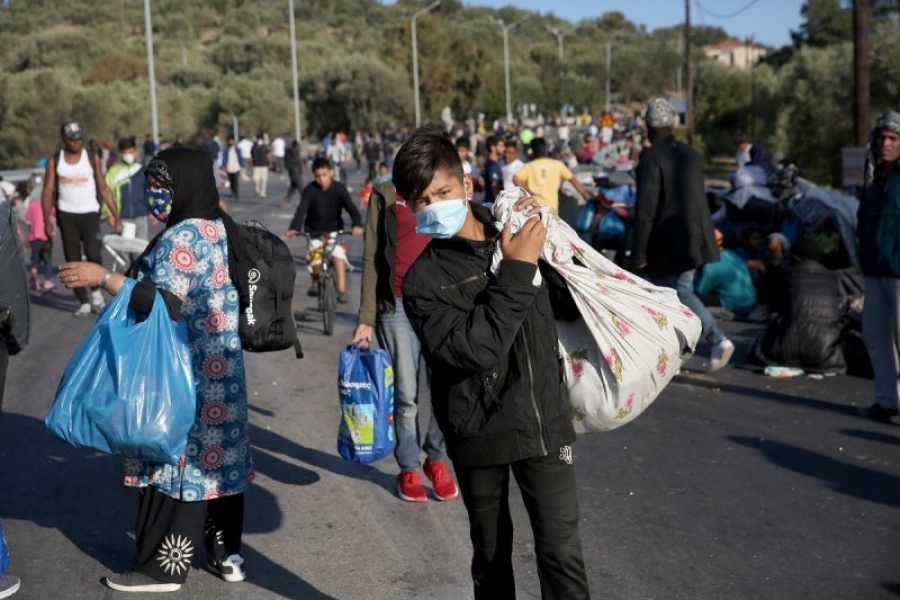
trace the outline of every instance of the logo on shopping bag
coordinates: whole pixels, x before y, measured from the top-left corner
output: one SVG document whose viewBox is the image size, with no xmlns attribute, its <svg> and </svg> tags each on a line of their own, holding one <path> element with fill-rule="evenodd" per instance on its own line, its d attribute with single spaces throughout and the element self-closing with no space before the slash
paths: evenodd
<svg viewBox="0 0 900 600">
<path fill-rule="evenodd" d="M 368 390 L 372 389 L 372 382 L 355 382 L 348 380 L 341 380 L 339 383 L 339 390 L 341 395 L 349 396 L 353 390 Z"/>
</svg>

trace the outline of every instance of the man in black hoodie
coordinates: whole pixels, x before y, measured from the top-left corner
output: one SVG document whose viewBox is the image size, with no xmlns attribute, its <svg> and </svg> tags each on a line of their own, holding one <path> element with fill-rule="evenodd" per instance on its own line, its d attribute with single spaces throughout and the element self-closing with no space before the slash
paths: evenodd
<svg viewBox="0 0 900 600">
<path fill-rule="evenodd" d="M 543 599 L 583 600 L 589 594 L 578 529 L 579 515 L 571 444 L 575 438 L 557 340 L 553 304 L 563 306 L 563 301 L 551 303 L 547 280 L 553 280 L 556 293 L 567 293 L 551 269 L 542 269 L 543 283 L 534 284 L 546 232 L 539 218 L 532 218 L 513 236 L 509 226 L 499 233 L 487 208 L 469 201 L 473 191 L 451 140 L 438 125 L 428 125 L 414 132 L 397 154 L 392 177 L 399 197 L 415 212 L 418 232 L 432 235 L 431 243 L 406 274 L 402 287 L 404 306 L 432 371 L 432 402 L 468 513 L 473 550 L 472 571 L 475 600 L 502 600 L 516 597 L 512 563 L 513 530 L 508 501 L 510 473 L 515 476 L 532 523 Z M 490 273 L 492 255 L 498 243 L 504 255 L 497 275 Z M 537 208 L 537 202 L 529 198 L 519 202 L 518 210 Z"/>
</svg>

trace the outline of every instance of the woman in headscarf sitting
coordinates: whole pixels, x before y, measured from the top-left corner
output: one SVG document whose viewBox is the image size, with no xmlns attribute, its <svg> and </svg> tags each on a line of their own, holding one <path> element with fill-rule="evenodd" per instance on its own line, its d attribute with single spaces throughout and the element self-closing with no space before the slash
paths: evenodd
<svg viewBox="0 0 900 600">
<path fill-rule="evenodd" d="M 243 357 L 238 331 L 238 293 L 229 274 L 229 247 L 225 221 L 231 221 L 222 211 L 208 156 L 188 148 L 173 148 L 157 154 L 146 168 L 149 210 L 165 227 L 126 273 L 137 280 L 129 306 L 140 314 L 149 314 L 158 290 L 172 315 L 187 322 L 197 394 L 196 418 L 179 466 L 147 463 L 136 459 L 126 459 L 124 484 L 140 488 L 140 503 L 135 535 L 138 550 L 130 571 L 106 577 L 107 586 L 117 591 L 158 592 L 178 590 L 186 578 L 197 543 L 204 537 L 209 569 L 230 583 L 245 579 L 241 549 L 245 491 L 254 476 L 248 432 L 248 415 Z M 115 296 L 126 276 L 106 270 L 103 266 L 86 262 L 68 262 L 61 266 L 59 276 L 66 287 L 100 286 Z"/>
</svg>

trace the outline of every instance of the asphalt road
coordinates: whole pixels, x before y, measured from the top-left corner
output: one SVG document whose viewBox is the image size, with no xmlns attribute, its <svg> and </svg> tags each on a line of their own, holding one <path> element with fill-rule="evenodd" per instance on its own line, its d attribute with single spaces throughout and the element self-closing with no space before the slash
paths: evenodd
<svg viewBox="0 0 900 600">
<path fill-rule="evenodd" d="M 574 446 L 582 518 L 581 532 L 593 598 L 618 600 L 813 599 L 873 600 L 900 596 L 900 514 L 900 429 L 856 418 L 854 408 L 870 402 L 872 382 L 848 377 L 779 380 L 733 366 L 713 375 L 702 372 L 708 348 L 700 347 L 697 357 L 642 417 L 613 433 L 585 435 Z M 453 600 L 470 598 L 468 527 L 462 502 L 411 504 L 397 500 L 393 490 L 397 467 L 392 457 L 366 468 L 341 461 L 334 447 L 339 414 L 336 386 L 337 354 L 350 340 L 358 306 L 359 270 L 350 275 L 352 303 L 341 306 L 334 337 L 323 336 L 321 316 L 304 293 L 309 280 L 300 266 L 295 302 L 306 358 L 297 362 L 290 351 L 246 356 L 257 481 L 248 493 L 244 553 L 249 580 L 228 585 L 203 569 L 201 555 L 185 586 L 172 598 L 390 600 L 427 598 Z M 0 515 L 12 553 L 10 571 L 23 578 L 19 599 L 126 598 L 99 584 L 103 574 L 127 569 L 132 558 L 136 492 L 121 485 L 121 460 L 69 447 L 47 435 L 43 421 L 66 363 L 92 324 L 69 316 L 76 302 L 67 290 L 48 293 L 33 292 L 33 327 L 31 345 L 11 362 L 4 415 L 0 416 Z M 523 507 L 513 501 L 517 536 L 514 554 L 520 599 L 539 599 L 531 533 Z M 228 201 L 237 219 L 258 218 L 276 231 L 285 231 L 291 214 L 279 205 L 286 184 L 274 177 L 268 199 Z M 728 322 L 725 327 L 738 346 L 737 363 L 759 327 Z M 358 265 L 363 240 L 349 239 L 350 258 Z M 302 241 L 289 242 L 299 259 Z M 360 180 L 351 176 L 356 199 Z"/>
</svg>

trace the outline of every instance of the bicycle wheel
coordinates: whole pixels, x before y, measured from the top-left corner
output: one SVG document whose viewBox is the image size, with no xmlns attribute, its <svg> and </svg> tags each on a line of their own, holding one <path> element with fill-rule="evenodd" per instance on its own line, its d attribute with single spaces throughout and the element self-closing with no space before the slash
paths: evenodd
<svg viewBox="0 0 900 600">
<path fill-rule="evenodd" d="M 332 336 L 334 328 L 334 321 L 336 305 L 336 293 L 334 281 L 330 274 L 325 276 L 322 282 L 321 298 L 324 323 L 324 333 Z"/>
</svg>

